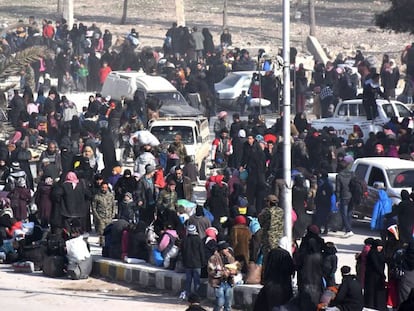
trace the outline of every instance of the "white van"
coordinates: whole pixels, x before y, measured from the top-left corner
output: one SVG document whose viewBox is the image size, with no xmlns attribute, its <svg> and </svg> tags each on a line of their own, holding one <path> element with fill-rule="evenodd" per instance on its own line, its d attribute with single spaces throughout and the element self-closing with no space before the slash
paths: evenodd
<svg viewBox="0 0 414 311">
<path fill-rule="evenodd" d="M 205 178 L 206 161 L 209 157 L 211 145 L 209 124 L 207 118 L 203 117 L 197 117 L 193 118 L 189 117 L 167 117 L 154 120 L 149 124 L 149 131 L 157 137 L 161 144 L 169 144 L 174 142 L 175 135 L 179 134 L 182 138 L 182 140 L 185 145 L 187 153 L 193 160 L 199 169 L 201 179 Z"/>
<path fill-rule="evenodd" d="M 201 111 L 189 105 L 181 93 L 167 80 L 160 76 L 156 76 L 148 75 L 141 71 L 112 71 L 106 79 L 101 91 L 102 97 L 110 96 L 115 100 L 120 100 L 124 97 L 128 101 L 137 101 L 144 105 L 146 99 L 151 96 L 157 98 L 161 105 L 160 111 L 160 116 L 197 116 L 202 115 Z"/>
</svg>

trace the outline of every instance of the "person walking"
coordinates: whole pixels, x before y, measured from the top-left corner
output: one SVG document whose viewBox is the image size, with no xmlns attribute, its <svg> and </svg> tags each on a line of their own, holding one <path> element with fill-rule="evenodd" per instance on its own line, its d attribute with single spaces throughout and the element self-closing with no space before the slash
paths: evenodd
<svg viewBox="0 0 414 311">
<path fill-rule="evenodd" d="M 386 187 L 379 188 L 381 187 L 376 184 L 373 185 L 378 189 L 378 201 L 375 203 L 371 219 L 371 230 L 379 231 L 382 240 L 385 241 L 386 234 L 384 226 L 385 215 L 392 212 L 392 200 L 388 196 L 384 188 Z"/>
</svg>

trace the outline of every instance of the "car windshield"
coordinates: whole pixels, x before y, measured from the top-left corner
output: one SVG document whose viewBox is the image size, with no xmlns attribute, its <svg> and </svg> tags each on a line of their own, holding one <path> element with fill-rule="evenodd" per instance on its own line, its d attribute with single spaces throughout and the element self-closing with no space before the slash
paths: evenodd
<svg viewBox="0 0 414 311">
<path fill-rule="evenodd" d="M 194 144 L 193 129 L 192 127 L 188 126 L 155 126 L 151 128 L 151 133 L 156 136 L 161 143 L 173 143 L 177 134 L 181 135 L 183 144 Z"/>
<path fill-rule="evenodd" d="M 400 117 L 404 118 L 407 117 L 411 117 L 411 113 L 409 109 L 408 109 L 403 105 L 397 103 L 395 104 L 398 111 Z"/>
<path fill-rule="evenodd" d="M 223 79 L 220 83 L 230 86 L 235 86 L 241 77 L 238 75 L 233 74 L 229 74 L 226 78 Z"/>
<path fill-rule="evenodd" d="M 178 92 L 173 91 L 171 92 L 170 92 L 149 93 L 148 96 L 149 97 L 151 96 L 157 98 L 163 106 L 168 105 L 168 106 L 181 105 L 187 105 L 187 103 L 184 97 Z"/>
<path fill-rule="evenodd" d="M 392 170 L 387 170 L 387 173 L 389 177 L 390 183 L 391 184 L 393 188 L 411 188 L 414 184 L 414 169 L 396 169 Z"/>
</svg>

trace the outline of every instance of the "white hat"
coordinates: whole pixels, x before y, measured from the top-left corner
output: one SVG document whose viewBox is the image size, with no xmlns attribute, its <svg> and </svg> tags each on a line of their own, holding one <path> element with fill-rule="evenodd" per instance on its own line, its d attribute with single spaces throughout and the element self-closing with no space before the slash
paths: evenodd
<svg viewBox="0 0 414 311">
<path fill-rule="evenodd" d="M 188 226 L 187 229 L 188 234 L 193 234 L 193 235 L 197 233 L 197 229 L 195 225 L 193 224 L 192 224 Z"/>
</svg>

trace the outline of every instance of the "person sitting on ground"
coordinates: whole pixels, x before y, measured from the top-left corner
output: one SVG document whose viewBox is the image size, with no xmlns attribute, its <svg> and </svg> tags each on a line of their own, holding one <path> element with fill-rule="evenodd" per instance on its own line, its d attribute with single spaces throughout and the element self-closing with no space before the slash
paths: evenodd
<svg viewBox="0 0 414 311">
<path fill-rule="evenodd" d="M 342 283 L 339 288 L 338 293 L 335 298 L 330 304 L 331 307 L 326 308 L 327 311 L 343 311 L 347 310 L 358 311 L 362 311 L 364 307 L 362 289 L 360 283 L 355 275 L 350 275 L 351 268 L 348 266 L 341 267 Z"/>
</svg>

